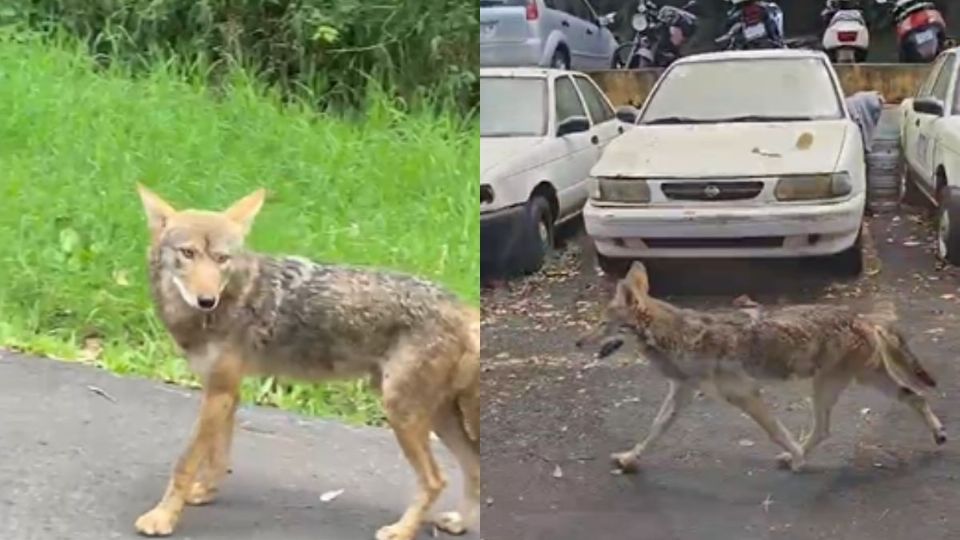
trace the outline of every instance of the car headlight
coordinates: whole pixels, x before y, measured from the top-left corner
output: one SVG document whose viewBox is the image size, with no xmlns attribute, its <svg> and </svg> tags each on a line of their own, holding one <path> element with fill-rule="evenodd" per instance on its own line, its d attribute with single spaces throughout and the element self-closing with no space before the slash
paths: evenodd
<svg viewBox="0 0 960 540">
<path fill-rule="evenodd" d="M 480 204 L 491 204 L 494 200 L 495 196 L 493 188 L 488 184 L 481 184 L 480 189 Z"/>
<path fill-rule="evenodd" d="M 646 180 L 636 179 L 590 178 L 589 195 L 591 199 L 598 201 L 629 203 L 650 203 L 651 194 L 649 186 Z"/>
<path fill-rule="evenodd" d="M 778 180 L 775 191 L 775 197 L 780 201 L 801 201 L 830 199 L 847 196 L 853 191 L 853 182 L 848 172 L 840 172 L 831 174 L 784 176 Z"/>
</svg>

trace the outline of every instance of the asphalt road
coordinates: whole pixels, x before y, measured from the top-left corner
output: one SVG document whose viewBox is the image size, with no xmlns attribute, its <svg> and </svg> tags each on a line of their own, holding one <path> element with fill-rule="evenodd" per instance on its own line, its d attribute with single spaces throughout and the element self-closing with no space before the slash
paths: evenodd
<svg viewBox="0 0 960 540">
<path fill-rule="evenodd" d="M 172 464 L 190 432 L 199 401 L 197 393 L 140 379 L 123 379 L 89 367 L 42 359 L 21 357 L 0 351 L 0 540 L 97 540 L 139 538 L 132 529 L 135 518 L 154 504 L 164 488 Z M 371 540 L 379 527 L 396 520 L 412 493 L 415 480 L 390 432 L 379 429 L 351 427 L 260 408 L 244 408 L 239 411 L 232 474 L 225 482 L 218 501 L 209 506 L 186 509 L 174 539 L 288 539 Z M 451 482 L 437 510 L 453 509 L 460 491 L 459 475 L 447 453 L 437 448 Z M 342 495 L 323 503 L 320 494 L 343 489 Z M 425 527 L 421 538 L 432 538 L 432 530 Z"/>
<path fill-rule="evenodd" d="M 930 228 L 917 212 L 880 214 L 870 222 L 872 255 L 867 275 L 853 282 L 839 282 L 817 263 L 756 261 L 748 264 L 692 262 L 652 266 L 654 293 L 690 307 L 726 305 L 744 292 L 765 304 L 812 302 L 863 303 L 882 295 L 894 299 L 912 346 L 941 384 L 931 402 L 954 438 L 940 449 L 912 412 L 868 389 L 851 388 L 842 397 L 834 412 L 832 437 L 818 448 L 805 472 L 797 476 L 777 468 L 773 459 L 778 450 L 755 424 L 726 405 L 704 397 L 682 415 L 670 433 L 643 459 L 640 475 L 613 475 L 608 459 L 610 452 L 628 449 L 647 429 L 664 395 L 667 383 L 652 369 L 622 353 L 599 365 L 573 345 L 611 290 L 587 270 L 573 244 L 542 274 L 484 292 L 483 470 L 486 493 L 493 501 L 484 518 L 486 538 L 501 540 L 729 540 L 784 539 L 879 540 L 960 538 L 960 397 L 960 324 L 960 272 L 940 267 L 931 253 Z M 795 433 L 808 424 L 807 384 L 769 385 L 766 394 L 780 417 Z"/>
</svg>

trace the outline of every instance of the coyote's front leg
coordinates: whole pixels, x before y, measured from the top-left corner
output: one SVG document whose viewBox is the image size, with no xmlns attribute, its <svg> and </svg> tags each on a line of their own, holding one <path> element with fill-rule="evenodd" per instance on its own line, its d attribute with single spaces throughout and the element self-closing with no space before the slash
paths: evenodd
<svg viewBox="0 0 960 540">
<path fill-rule="evenodd" d="M 639 457 L 661 436 L 670 428 L 674 421 L 678 412 L 688 405 L 693 395 L 694 390 L 690 385 L 670 380 L 668 392 L 657 415 L 654 420 L 646 438 L 627 451 L 612 454 L 611 458 L 616 466 L 622 471 L 628 473 L 636 472 L 639 467 Z"/>
<path fill-rule="evenodd" d="M 148 536 L 166 536 L 172 534 L 178 522 L 184 505 L 191 497 L 191 490 L 195 490 L 194 482 L 201 467 L 207 461 L 209 468 L 208 474 L 215 474 L 216 463 L 210 459 L 230 421 L 236 406 L 241 378 L 237 363 L 231 359 L 223 359 L 206 378 L 199 417 L 190 442 L 176 464 L 163 497 L 154 508 L 137 519 L 135 527 L 139 533 Z"/>
</svg>

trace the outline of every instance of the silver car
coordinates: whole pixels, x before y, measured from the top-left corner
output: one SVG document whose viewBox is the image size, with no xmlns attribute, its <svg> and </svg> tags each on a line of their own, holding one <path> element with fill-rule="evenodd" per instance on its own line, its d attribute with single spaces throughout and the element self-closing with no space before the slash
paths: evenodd
<svg viewBox="0 0 960 540">
<path fill-rule="evenodd" d="M 480 66 L 502 67 L 538 66 L 579 70 L 608 69 L 618 43 L 608 28 L 614 20 L 614 12 L 599 17 L 587 0 L 480 0 Z"/>
</svg>

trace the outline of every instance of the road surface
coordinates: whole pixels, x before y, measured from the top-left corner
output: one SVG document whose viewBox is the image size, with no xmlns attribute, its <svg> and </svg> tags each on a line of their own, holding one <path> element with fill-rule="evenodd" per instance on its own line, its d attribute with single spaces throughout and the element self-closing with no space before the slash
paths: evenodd
<svg viewBox="0 0 960 540">
<path fill-rule="evenodd" d="M 699 399 L 643 460 L 640 475 L 611 475 L 610 452 L 628 449 L 646 431 L 664 395 L 667 383 L 653 370 L 623 353 L 596 365 L 573 344 L 609 291 L 579 263 L 575 246 L 568 249 L 562 259 L 541 275 L 484 293 L 482 458 L 486 495 L 493 500 L 484 517 L 486 538 L 500 540 L 719 540 L 789 539 L 880 540 L 960 538 L 960 340 L 960 272 L 940 267 L 931 253 L 930 229 L 917 213 L 883 213 L 869 223 L 875 250 L 867 277 L 840 284 L 813 263 L 759 261 L 740 265 L 703 262 L 651 267 L 654 292 L 690 307 L 725 305 L 744 292 L 766 305 L 813 301 L 859 303 L 881 296 L 894 298 L 912 346 L 941 384 L 931 401 L 953 439 L 940 448 L 911 411 L 865 388 L 848 389 L 834 410 L 832 435 L 811 458 L 808 471 L 796 476 L 777 468 L 773 458 L 778 451 L 757 426 L 729 406 L 707 398 Z M 767 396 L 786 425 L 796 433 L 807 424 L 806 385 L 768 386 Z"/>
<path fill-rule="evenodd" d="M 122 378 L 85 366 L 0 352 L 0 537 L 4 540 L 100 540 L 138 538 L 132 529 L 135 518 L 154 504 L 164 488 L 170 468 L 190 432 L 199 401 L 196 392 L 144 380 Z M 174 539 L 275 540 L 371 540 L 378 527 L 396 520 L 412 492 L 415 480 L 390 432 L 380 429 L 351 427 L 263 408 L 243 408 L 239 411 L 232 474 L 225 482 L 218 501 L 209 506 L 186 509 Z M 448 454 L 437 448 L 451 483 L 437 509 L 453 508 L 460 491 L 460 476 Z M 322 503 L 321 494 L 344 489 L 340 497 Z M 432 531 L 426 528 L 420 538 L 432 538 Z"/>
</svg>

